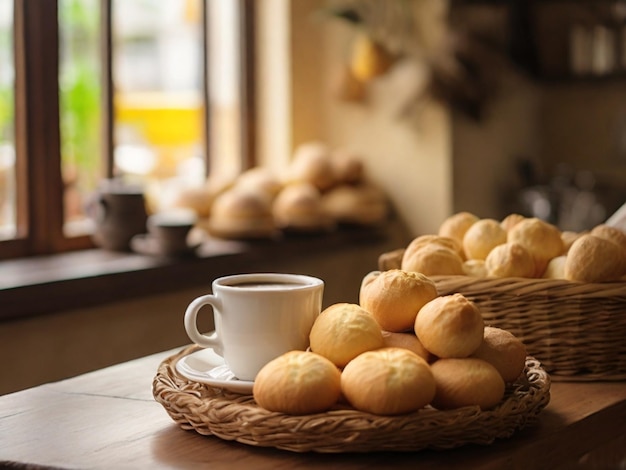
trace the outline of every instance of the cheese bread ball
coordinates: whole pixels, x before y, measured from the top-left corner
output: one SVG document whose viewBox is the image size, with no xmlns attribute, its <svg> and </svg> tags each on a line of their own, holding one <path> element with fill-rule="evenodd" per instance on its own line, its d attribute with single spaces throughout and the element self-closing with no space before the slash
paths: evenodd
<svg viewBox="0 0 626 470">
<path fill-rule="evenodd" d="M 429 404 L 435 395 L 435 381 L 429 365 L 425 360 L 412 352 L 402 348 L 383 348 L 378 350 L 363 353 L 351 361 L 344 369 L 341 375 L 341 389 L 344 396 L 353 407 L 359 410 L 379 415 L 398 415 L 418 410 Z"/>
<path fill-rule="evenodd" d="M 497 246 L 507 241 L 507 232 L 496 219 L 485 218 L 478 221 L 471 226 L 465 234 L 463 241 L 463 249 L 467 259 L 485 259 L 491 250 Z"/>
<path fill-rule="evenodd" d="M 401 269 L 401 265 L 404 252 L 406 248 L 399 248 L 389 252 L 383 253 L 379 256 L 378 261 L 378 267 L 380 271 L 384 271 L 392 269 Z"/>
<path fill-rule="evenodd" d="M 563 246 L 563 253 L 561 254 L 566 254 L 569 250 L 574 241 L 584 234 L 589 232 L 587 232 L 562 231 L 561 235 Z"/>
<path fill-rule="evenodd" d="M 301 351 L 290 351 L 269 362 L 260 370 L 255 379 L 253 387 L 253 396 L 258 405 L 270 411 L 280 412 L 295 415 L 323 412 L 329 409 L 339 400 L 341 393 L 341 374 L 339 370 L 331 361 L 313 352 Z"/>
<path fill-rule="evenodd" d="M 479 217 L 472 213 L 466 211 L 462 211 L 454 214 L 446 219 L 444 221 L 440 226 L 438 231 L 438 235 L 444 237 L 452 238 L 462 247 L 463 238 L 469 227 L 479 220 Z"/>
<path fill-rule="evenodd" d="M 514 226 L 508 234 L 508 242 L 518 242 L 529 251 L 535 262 L 535 277 L 541 277 L 551 259 L 562 254 L 564 250 L 563 242 L 560 230 L 553 225 L 538 218 L 527 218 Z"/>
<path fill-rule="evenodd" d="M 484 323 L 478 306 L 460 293 L 438 297 L 424 305 L 416 317 L 414 330 L 418 338 L 427 350 L 439 358 L 466 357 L 474 353 L 483 341 Z"/>
<path fill-rule="evenodd" d="M 397 332 L 412 330 L 419 310 L 428 302 L 437 297 L 437 289 L 433 281 L 421 273 L 399 270 L 372 272 L 365 276 L 361 284 L 359 295 L 359 305 L 371 314 L 383 330 Z"/>
<path fill-rule="evenodd" d="M 392 347 L 403 348 L 413 352 L 428 362 L 432 362 L 435 358 L 422 344 L 417 337 L 414 332 L 391 332 L 382 330 L 385 347 Z"/>
<path fill-rule="evenodd" d="M 273 202 L 272 211 L 276 226 L 283 229 L 289 229 L 305 231 L 327 228 L 331 228 L 333 223 L 332 219 L 326 214 L 322 206 L 322 197 L 319 189 L 309 182 L 299 182 L 287 185 L 277 194 Z"/>
<path fill-rule="evenodd" d="M 593 283 L 619 280 L 626 272 L 626 261 L 623 250 L 616 244 L 608 240 L 589 234 L 585 234 L 576 240 L 572 245 L 566 257 L 564 268 L 564 275 L 567 280 Z"/>
<path fill-rule="evenodd" d="M 286 183 L 299 182 L 309 182 L 314 185 L 321 191 L 325 191 L 334 186 L 336 182 L 334 169 L 332 163 L 332 152 L 324 142 L 312 141 L 301 144 L 297 147 L 294 152 L 293 158 L 287 170 Z"/>
<path fill-rule="evenodd" d="M 535 263 L 533 258 L 527 249 L 522 245 L 516 242 L 509 242 L 497 246 L 491 250 L 485 261 L 485 266 L 488 276 L 495 277 L 533 277 L 535 273 Z"/>
<path fill-rule="evenodd" d="M 456 240 L 449 237 L 432 234 L 424 234 L 426 235 L 421 235 L 413 239 L 407 246 L 405 250 L 407 257 L 411 257 L 413 253 L 419 251 L 422 247 L 433 244 L 450 249 L 460 255 L 461 257 L 463 252 L 462 245 Z"/>
<path fill-rule="evenodd" d="M 384 346 L 384 342 L 381 329 L 374 317 L 358 305 L 350 303 L 338 303 L 327 307 L 316 319 L 309 334 L 311 351 L 326 357 L 338 367 L 343 367 L 352 359 L 362 353 L 371 350 L 378 349 Z"/>
<path fill-rule="evenodd" d="M 526 217 L 516 213 L 512 213 L 508 215 L 501 221 L 501 226 L 508 232 L 518 223 L 526 218 Z"/>
<path fill-rule="evenodd" d="M 456 251 L 436 243 L 426 244 L 415 250 L 406 249 L 401 264 L 401 269 L 405 271 L 419 272 L 427 276 L 442 275 L 463 275 L 463 259 Z"/>
<path fill-rule="evenodd" d="M 211 234 L 217 237 L 232 238 L 243 238 L 268 237 L 273 235 L 276 229 L 272 212 L 272 200 L 265 192 L 257 190 L 250 190 L 242 188 L 232 188 L 219 195 L 213 203 L 208 227 Z"/>
<path fill-rule="evenodd" d="M 478 406 L 484 410 L 492 408 L 502 401 L 505 390 L 505 383 L 497 369 L 489 363 L 481 359 L 475 358 L 451 358 L 447 359 L 439 359 L 430 366 L 436 382 L 436 393 L 432 403 L 434 407 L 441 410 L 458 408 L 466 406 Z"/>
<path fill-rule="evenodd" d="M 626 233 L 618 228 L 614 227 L 605 224 L 601 224 L 596 226 L 592 229 L 590 233 L 596 236 L 610 241 L 620 246 L 626 257 Z"/>
<path fill-rule="evenodd" d="M 509 331 L 495 327 L 486 326 L 484 330 L 484 336 L 483 341 L 476 352 L 471 356 L 487 361 L 496 368 L 506 383 L 511 383 L 515 381 L 523 371 L 526 363 L 527 351 L 523 342 Z"/>
<path fill-rule="evenodd" d="M 483 278 L 487 277 L 487 269 L 485 265 L 485 260 L 470 259 L 463 262 L 463 270 L 465 275 L 472 277 Z"/>
<path fill-rule="evenodd" d="M 565 263 L 567 259 L 567 255 L 561 255 L 550 260 L 542 276 L 543 279 L 565 279 Z"/>
</svg>

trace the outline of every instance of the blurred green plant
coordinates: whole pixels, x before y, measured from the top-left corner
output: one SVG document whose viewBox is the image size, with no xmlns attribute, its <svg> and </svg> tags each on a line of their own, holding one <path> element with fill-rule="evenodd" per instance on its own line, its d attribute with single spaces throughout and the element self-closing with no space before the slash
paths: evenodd
<svg viewBox="0 0 626 470">
<path fill-rule="evenodd" d="M 0 28 L 0 66 L 5 71 L 0 77 L 0 143 L 7 142 L 13 142 L 14 123 L 14 108 L 13 73 L 6 73 L 13 68 L 12 64 L 13 56 L 12 51 L 13 47 L 12 34 L 12 23 L 4 23 Z"/>
<path fill-rule="evenodd" d="M 99 172 L 101 158 L 100 133 L 101 114 L 100 109 L 101 81 L 99 46 L 99 13 L 98 2 L 93 0 L 59 0 L 60 47 L 60 74 L 59 78 L 60 96 L 61 153 L 64 176 L 67 183 L 76 183 L 85 193 L 93 190 L 101 176 Z"/>
<path fill-rule="evenodd" d="M 13 141 L 13 121 L 14 111 L 13 88 L 4 84 L 0 84 L 0 143 Z"/>
</svg>

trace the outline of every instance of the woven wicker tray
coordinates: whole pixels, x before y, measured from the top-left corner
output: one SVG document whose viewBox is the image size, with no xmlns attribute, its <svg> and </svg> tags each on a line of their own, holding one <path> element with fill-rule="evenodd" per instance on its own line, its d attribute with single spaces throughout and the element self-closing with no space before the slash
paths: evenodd
<svg viewBox="0 0 626 470">
<path fill-rule="evenodd" d="M 532 423 L 549 402 L 550 378 L 535 358 L 527 357 L 525 372 L 517 383 L 508 386 L 503 402 L 492 410 L 482 411 L 477 407 L 466 407 L 456 410 L 438 411 L 429 407 L 414 413 L 393 417 L 376 416 L 349 408 L 338 408 L 324 413 L 301 416 L 292 416 L 260 409 L 251 395 L 238 395 L 186 379 L 175 372 L 175 364 L 180 358 L 197 350 L 197 346 L 190 346 L 162 362 L 153 381 L 153 395 L 177 424 L 184 429 L 256 446 L 273 447 L 298 452 L 333 452 L 414 451 L 425 449 L 448 449 L 468 444 L 490 445 L 495 439 L 509 437 L 516 431 Z"/>
<path fill-rule="evenodd" d="M 524 342 L 530 355 L 537 358 L 554 380 L 581 381 L 626 381 L 626 282 L 585 283 L 556 280 L 517 278 L 478 278 L 463 276 L 432 276 L 440 295 L 459 292 L 477 303 L 480 307 L 486 324 L 508 330 Z"/>
</svg>

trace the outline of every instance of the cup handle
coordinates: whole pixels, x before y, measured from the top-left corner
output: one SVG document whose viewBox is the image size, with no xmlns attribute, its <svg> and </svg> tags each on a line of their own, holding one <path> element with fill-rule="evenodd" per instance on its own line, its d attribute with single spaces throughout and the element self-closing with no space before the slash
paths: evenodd
<svg viewBox="0 0 626 470">
<path fill-rule="evenodd" d="M 201 308 L 206 305 L 210 305 L 215 309 L 221 310 L 221 300 L 214 295 L 208 294 L 197 298 L 190 303 L 185 312 L 184 323 L 185 329 L 190 339 L 199 346 L 206 348 L 212 348 L 218 355 L 222 355 L 222 344 L 216 332 L 208 336 L 199 332 L 197 326 L 197 317 Z"/>
<path fill-rule="evenodd" d="M 93 202 L 91 210 L 93 218 L 99 223 L 105 222 L 110 211 L 109 204 L 107 200 L 105 199 L 103 195 L 98 195 Z"/>
</svg>

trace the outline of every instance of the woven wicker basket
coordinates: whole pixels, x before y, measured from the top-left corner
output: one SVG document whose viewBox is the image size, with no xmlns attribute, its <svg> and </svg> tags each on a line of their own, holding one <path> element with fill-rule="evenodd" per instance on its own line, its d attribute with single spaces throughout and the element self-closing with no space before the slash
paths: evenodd
<svg viewBox="0 0 626 470">
<path fill-rule="evenodd" d="M 392 417 L 378 416 L 346 408 L 332 410 L 325 413 L 301 416 L 292 416 L 260 409 L 251 395 L 238 395 L 185 379 L 176 372 L 175 365 L 180 358 L 197 350 L 197 346 L 191 346 L 162 362 L 153 381 L 153 395 L 176 423 L 184 429 L 192 429 L 203 435 L 213 435 L 226 440 L 233 440 L 249 445 L 278 448 L 298 452 L 327 452 L 417 451 L 423 449 L 448 449 L 467 444 L 490 444 L 496 439 L 509 437 L 516 431 L 530 424 L 549 402 L 550 377 L 535 359 L 528 357 L 525 372 L 518 382 L 508 387 L 503 402 L 492 410 L 482 411 L 477 407 L 467 407 L 456 410 L 438 411 L 428 407 L 415 413 Z"/>
<path fill-rule="evenodd" d="M 444 295 L 459 292 L 477 303 L 480 307 L 486 324 L 508 330 L 525 343 L 529 354 L 541 361 L 542 365 L 554 380 L 582 381 L 611 380 L 626 380 L 626 282 L 582 283 L 563 280 L 550 280 L 519 278 L 478 278 L 463 276 L 432 276 L 440 295 Z"/>
</svg>

